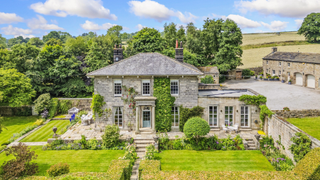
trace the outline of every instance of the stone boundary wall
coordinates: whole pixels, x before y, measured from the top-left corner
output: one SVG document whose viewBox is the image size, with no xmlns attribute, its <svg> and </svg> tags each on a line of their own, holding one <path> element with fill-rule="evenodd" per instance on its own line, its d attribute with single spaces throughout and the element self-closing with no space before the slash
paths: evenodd
<svg viewBox="0 0 320 180">
<path fill-rule="evenodd" d="M 307 110 L 294 110 L 288 111 L 276 110 L 272 111 L 274 112 L 279 116 L 285 118 L 298 118 L 311 117 L 320 116 L 320 110 L 318 109 L 312 109 L 314 110 L 309 109 Z"/>
<path fill-rule="evenodd" d="M 267 122 L 265 122 L 269 124 L 265 127 L 269 129 L 267 131 L 269 136 L 271 135 L 273 138 L 275 143 L 279 138 L 279 134 L 281 137 L 281 144 L 284 145 L 285 149 L 281 151 L 285 154 L 294 161 L 293 155 L 289 149 L 289 148 L 292 144 L 291 138 L 298 132 L 301 132 L 305 134 L 311 139 L 312 143 L 312 149 L 319 147 L 320 147 L 320 141 L 317 139 L 309 135 L 297 127 L 275 114 L 270 118 L 267 118 Z"/>
<path fill-rule="evenodd" d="M 32 106 L 26 106 L 16 107 L 4 106 L 0 106 L 0 116 L 10 116 L 19 115 L 19 113 L 28 111 L 27 115 L 28 114 L 32 115 Z"/>
<path fill-rule="evenodd" d="M 255 75 L 259 75 L 259 73 L 263 72 L 263 67 L 261 66 L 262 67 L 258 67 L 246 68 L 242 68 L 245 69 L 250 69 L 250 70 L 255 72 Z"/>
<path fill-rule="evenodd" d="M 92 102 L 92 98 L 56 98 L 59 100 L 70 100 L 72 103 L 72 107 L 77 107 L 77 108 L 82 110 L 86 110 L 90 111 L 91 109 L 90 107 Z"/>
</svg>

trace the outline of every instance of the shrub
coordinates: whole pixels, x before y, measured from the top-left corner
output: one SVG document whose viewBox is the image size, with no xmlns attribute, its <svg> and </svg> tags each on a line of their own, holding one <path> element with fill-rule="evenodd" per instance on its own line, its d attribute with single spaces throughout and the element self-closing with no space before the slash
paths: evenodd
<svg viewBox="0 0 320 180">
<path fill-rule="evenodd" d="M 251 71 L 250 69 L 243 69 L 242 72 L 242 77 L 246 79 L 250 78 L 251 74 L 250 75 Z"/>
<path fill-rule="evenodd" d="M 316 148 L 312 150 L 304 157 L 304 158 L 299 161 L 293 171 L 294 171 L 295 174 L 302 179 L 315 180 L 316 180 L 320 179 L 320 148 Z"/>
<path fill-rule="evenodd" d="M 4 150 L 6 147 L 6 145 L 1 145 L 0 147 L 0 151 Z"/>
<path fill-rule="evenodd" d="M 39 126 L 43 124 L 44 123 L 42 119 L 38 119 L 37 121 L 32 124 L 38 126 Z"/>
<path fill-rule="evenodd" d="M 254 76 L 255 74 L 255 72 L 251 70 L 250 71 L 250 76 Z"/>
<path fill-rule="evenodd" d="M 309 137 L 303 133 L 301 132 L 297 132 L 295 136 L 291 138 L 291 141 L 293 141 L 293 143 L 290 147 L 291 152 L 294 156 L 294 160 L 297 162 L 301 160 L 306 154 L 310 152 L 311 148 L 311 143 L 312 143 Z"/>
<path fill-rule="evenodd" d="M 214 80 L 212 76 L 208 75 L 207 75 L 203 78 L 201 78 L 201 83 L 208 84 L 214 84 Z"/>
<path fill-rule="evenodd" d="M 67 114 L 69 109 L 73 108 L 72 107 L 72 102 L 69 100 L 60 100 L 59 109 L 59 114 Z"/>
<path fill-rule="evenodd" d="M 130 179 L 131 174 L 131 170 L 130 161 L 128 160 L 113 160 L 110 165 L 108 171 L 107 170 L 108 178 L 106 179 L 119 180 L 117 179 L 122 180 Z"/>
<path fill-rule="evenodd" d="M 50 103 L 50 107 L 49 112 L 50 118 L 52 118 L 57 115 L 59 111 L 60 101 L 56 98 L 52 98 Z"/>
<path fill-rule="evenodd" d="M 120 130 L 118 126 L 114 125 L 109 125 L 107 126 L 106 126 L 104 135 L 102 137 L 103 141 L 103 145 L 107 148 L 113 147 L 117 146 L 120 142 L 119 137 L 120 139 Z"/>
<path fill-rule="evenodd" d="M 199 117 L 194 117 L 190 119 L 189 119 L 184 126 L 184 132 L 186 136 L 186 137 L 191 138 L 195 138 L 195 139 L 198 145 L 198 141 L 200 138 L 200 136 L 203 136 L 209 133 L 210 129 L 210 127 L 208 123 L 203 119 Z"/>
<path fill-rule="evenodd" d="M 93 94 L 93 96 L 92 103 L 90 107 L 93 111 L 93 117 L 95 120 L 96 116 L 97 114 L 100 118 L 103 114 L 103 110 L 102 108 L 106 103 L 104 101 L 104 97 L 99 94 Z"/>
<path fill-rule="evenodd" d="M 31 148 L 22 144 L 23 143 L 19 143 L 17 146 L 13 146 L 5 150 L 6 156 L 12 155 L 16 158 L 8 161 L 5 161 L 1 167 L 0 168 L 3 172 L 3 179 L 12 179 L 23 176 L 28 175 L 33 175 L 37 173 L 38 171 L 38 167 L 36 163 L 31 163 L 31 161 L 37 159 L 37 156 L 34 151 L 31 151 Z"/>
<path fill-rule="evenodd" d="M 83 135 L 81 135 L 81 139 L 80 142 L 84 149 L 87 149 L 87 144 L 86 137 Z"/>
<path fill-rule="evenodd" d="M 53 177 L 60 176 L 60 175 L 69 173 L 70 169 L 70 166 L 66 163 L 61 163 L 60 161 L 60 163 L 53 165 L 47 170 L 48 175 L 51 177 Z"/>
<path fill-rule="evenodd" d="M 34 102 L 35 104 L 35 110 L 38 114 L 42 112 L 46 109 L 50 109 L 50 94 L 48 93 L 40 95 Z"/>
<path fill-rule="evenodd" d="M 179 107 L 180 115 L 179 129 L 182 133 L 183 131 L 185 123 L 189 120 L 187 119 L 189 119 L 193 117 L 201 117 L 203 113 L 204 108 L 199 106 L 196 106 L 190 109 L 189 108 L 185 108 L 182 106 Z"/>
<path fill-rule="evenodd" d="M 146 149 L 146 153 L 144 158 L 147 160 L 155 160 L 155 155 L 158 151 L 156 150 L 154 145 L 152 144 L 151 144 L 147 146 Z"/>
<path fill-rule="evenodd" d="M 259 106 L 266 103 L 267 102 L 267 98 L 265 96 L 261 95 L 242 95 L 239 97 L 239 101 L 243 101 L 245 104 L 250 105 L 254 105 Z"/>
</svg>

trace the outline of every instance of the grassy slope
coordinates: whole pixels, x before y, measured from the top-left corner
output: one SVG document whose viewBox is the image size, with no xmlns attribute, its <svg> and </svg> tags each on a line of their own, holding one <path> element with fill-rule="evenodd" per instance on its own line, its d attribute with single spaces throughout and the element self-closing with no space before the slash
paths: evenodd
<svg viewBox="0 0 320 180">
<path fill-rule="evenodd" d="M 301 41 L 305 40 L 305 37 L 302 35 L 298 35 L 297 32 L 281 32 L 281 35 L 279 36 L 274 33 L 263 33 L 247 34 L 243 34 L 243 44 L 241 45 L 257 44 L 268 43 L 272 42 L 291 41 Z"/>
<path fill-rule="evenodd" d="M 286 120 L 291 123 L 307 133 L 317 139 L 320 140 L 320 129 L 319 131 L 320 125 L 320 117 L 310 117 L 306 118 L 290 118 Z"/>
<path fill-rule="evenodd" d="M 20 141 L 23 142 L 44 142 L 48 140 L 50 138 L 52 138 L 53 134 L 54 134 L 52 130 L 52 129 L 54 126 L 58 128 L 57 133 L 58 135 L 60 132 L 60 130 L 66 128 L 66 126 L 70 124 L 71 123 L 67 120 L 55 120 L 51 121 L 47 124 L 42 127 L 25 138 Z"/>
<path fill-rule="evenodd" d="M 243 50 L 243 52 L 242 61 L 244 65 L 242 66 L 239 67 L 241 68 L 245 68 L 262 66 L 262 58 L 271 53 L 271 48 L 269 47 L 265 48 L 251 49 Z M 313 44 L 311 45 L 303 45 L 283 46 L 278 46 L 278 51 L 289 52 L 305 52 L 320 53 L 320 44 Z"/>
<path fill-rule="evenodd" d="M 32 126 L 32 124 L 39 118 L 36 116 L 27 116 L 29 117 L 23 116 L 16 116 L 14 117 L 3 117 L 4 119 L 4 124 L 7 129 L 4 129 L 2 133 L 0 135 L 0 145 L 10 139 L 14 133 L 18 133 L 20 132 L 28 126 Z"/>
<path fill-rule="evenodd" d="M 264 156 L 262 155 L 260 151 L 200 151 L 178 150 L 172 150 L 168 151 L 164 151 L 160 154 L 161 158 L 161 170 L 167 171 L 170 170 L 185 170 L 208 171 L 273 171 L 274 169 Z"/>
<path fill-rule="evenodd" d="M 40 173 L 36 174 L 43 176 L 47 175 L 46 171 L 51 166 L 60 162 L 67 162 L 70 166 L 70 172 L 107 172 L 107 171 L 112 160 L 115 160 L 124 155 L 124 151 L 117 150 L 111 151 L 113 150 L 82 150 L 74 151 L 76 150 L 54 151 L 42 151 L 42 146 L 31 147 L 39 157 L 34 161 L 38 164 Z M 0 153 L 0 164 L 3 164 L 3 162 L 12 159 L 12 156 L 6 157 L 4 153 Z"/>
</svg>

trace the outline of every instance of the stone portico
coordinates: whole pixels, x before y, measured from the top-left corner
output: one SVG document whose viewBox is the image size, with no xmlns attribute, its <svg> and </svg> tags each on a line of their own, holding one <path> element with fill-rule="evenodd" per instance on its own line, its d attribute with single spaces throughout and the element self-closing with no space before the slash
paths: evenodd
<svg viewBox="0 0 320 180">
<path fill-rule="evenodd" d="M 135 131 L 137 134 L 140 133 L 140 129 L 145 130 L 151 130 L 155 133 L 156 132 L 155 127 L 155 100 L 157 99 L 156 97 L 140 96 L 134 98 L 136 102 L 136 129 Z"/>
</svg>

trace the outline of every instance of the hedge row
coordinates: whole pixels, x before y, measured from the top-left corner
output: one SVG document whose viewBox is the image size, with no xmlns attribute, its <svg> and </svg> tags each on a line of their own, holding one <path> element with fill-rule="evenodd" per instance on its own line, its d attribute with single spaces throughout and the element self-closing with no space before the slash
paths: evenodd
<svg viewBox="0 0 320 180">
<path fill-rule="evenodd" d="M 320 148 L 315 148 L 308 153 L 303 159 L 299 161 L 297 165 L 293 171 L 270 171 L 240 172 L 235 172 L 227 171 L 223 172 L 219 171 L 215 172 L 203 171 L 160 171 L 160 161 L 154 160 L 147 160 L 141 161 L 139 169 L 140 176 L 142 180 L 168 180 L 200 179 L 226 179 L 249 180 L 263 179 L 266 180 L 284 180 L 288 179 L 293 180 L 320 180 Z"/>
<path fill-rule="evenodd" d="M 53 178 L 41 176 L 32 176 L 24 178 L 24 180 L 71 180 L 69 179 L 76 180 L 83 180 L 102 179 L 123 180 L 129 180 L 131 175 L 130 162 L 130 160 L 113 160 L 110 165 L 108 170 L 107 173 L 91 172 L 86 172 L 72 173 L 60 176 Z"/>
<path fill-rule="evenodd" d="M 293 172 L 302 179 L 315 180 L 319 180 L 320 178 L 320 148 L 316 148 L 312 150 L 303 158 L 303 159 L 299 161 L 293 171 L 295 171 Z"/>
</svg>

